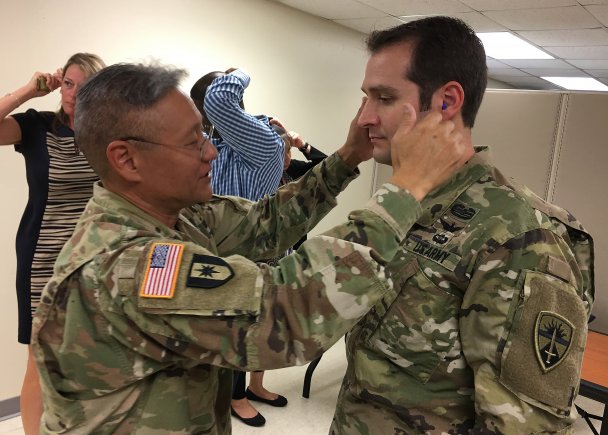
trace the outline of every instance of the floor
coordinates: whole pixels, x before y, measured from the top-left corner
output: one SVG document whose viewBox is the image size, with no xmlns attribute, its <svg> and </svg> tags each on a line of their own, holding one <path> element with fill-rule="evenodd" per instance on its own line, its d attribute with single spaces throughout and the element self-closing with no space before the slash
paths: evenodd
<svg viewBox="0 0 608 435">
<path fill-rule="evenodd" d="M 342 376 L 345 369 L 344 348 L 343 339 L 324 355 L 313 376 L 310 399 L 305 399 L 301 396 L 303 380 L 306 366 L 290 368 L 266 372 L 265 379 L 265 385 L 271 390 L 279 392 L 287 397 L 289 402 L 286 408 L 276 408 L 263 404 L 259 404 L 258 409 L 264 416 L 267 421 L 265 426 L 261 428 L 252 428 L 233 418 L 233 435 L 323 435 L 328 433 Z M 0 422 L 0 435 L 23 435 L 20 418 L 17 416 Z M 588 412 L 600 416 L 603 412 L 603 405 L 599 403 L 583 397 L 579 397 L 576 403 Z M 580 435 L 593 435 L 585 421 L 579 418 L 575 426 L 575 434 Z M 599 423 L 596 427 L 599 432 Z"/>
</svg>

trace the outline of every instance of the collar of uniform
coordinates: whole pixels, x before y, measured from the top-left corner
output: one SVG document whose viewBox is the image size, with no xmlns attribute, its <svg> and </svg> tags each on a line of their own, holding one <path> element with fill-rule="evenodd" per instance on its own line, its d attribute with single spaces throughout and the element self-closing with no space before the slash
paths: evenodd
<svg viewBox="0 0 608 435">
<path fill-rule="evenodd" d="M 166 226 L 166 225 L 153 217 L 129 201 L 117 194 L 104 188 L 99 181 L 94 185 L 93 196 L 95 202 L 106 210 L 110 210 L 124 217 L 128 216 L 128 220 L 133 220 L 137 221 L 138 225 L 157 234 L 162 237 L 167 237 L 180 239 L 179 232 Z"/>
<path fill-rule="evenodd" d="M 455 200 L 472 184 L 489 171 L 490 160 L 490 152 L 488 147 L 484 146 L 475 147 L 475 155 L 448 181 L 427 195 L 421 203 L 423 214 L 417 222 L 424 226 L 429 226 L 436 221 L 439 215 L 449 209 Z"/>
</svg>

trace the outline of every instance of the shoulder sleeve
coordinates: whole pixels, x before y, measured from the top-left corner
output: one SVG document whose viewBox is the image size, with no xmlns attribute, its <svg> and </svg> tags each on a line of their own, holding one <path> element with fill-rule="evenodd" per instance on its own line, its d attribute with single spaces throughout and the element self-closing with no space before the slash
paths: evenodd
<svg viewBox="0 0 608 435">
<path fill-rule="evenodd" d="M 307 233 L 337 204 L 336 197 L 358 174 L 346 166 L 336 153 L 328 158 L 320 165 L 300 179 L 282 186 L 275 195 L 267 196 L 255 203 L 243 199 L 232 197 L 215 198 L 201 208 L 201 222 L 208 226 L 213 235 L 220 255 L 243 255 L 253 259 L 263 259 L 277 256 L 297 242 L 303 235 Z"/>
<path fill-rule="evenodd" d="M 573 401 L 578 390 L 582 360 L 587 331 L 588 308 L 585 296 L 585 281 L 572 251 L 561 236 L 547 229 L 535 229 L 514 237 L 499 247 L 478 264 L 465 295 L 461 312 L 460 329 L 464 355 L 474 372 L 476 421 L 477 429 L 494 433 L 517 434 L 524 433 L 557 432 L 572 425 L 576 413 L 573 409 Z"/>
<path fill-rule="evenodd" d="M 155 355 L 171 352 L 200 362 L 245 370 L 269 369 L 305 363 L 329 347 L 354 325 L 392 285 L 385 265 L 399 249 L 400 238 L 422 212 L 418 204 L 407 192 L 391 189 L 374 196 L 367 205 L 346 223 L 304 243 L 297 252 L 280 260 L 277 267 L 261 266 L 239 255 L 220 256 L 199 245 L 168 240 L 157 240 L 129 248 L 122 253 L 115 267 L 111 265 L 111 276 L 101 281 L 112 287 L 106 293 L 119 295 L 122 310 L 139 332 L 129 332 L 130 346 Z M 125 330 L 125 325 L 117 324 L 112 328 L 118 334 Z M 119 323 L 124 321 L 121 316 L 108 316 Z"/>
<path fill-rule="evenodd" d="M 39 112 L 34 109 L 29 109 L 25 112 L 10 115 L 16 120 L 20 127 L 22 140 L 19 144 L 15 144 L 15 151 L 22 153 L 24 152 L 24 145 L 30 146 L 37 143 L 44 143 L 44 141 L 37 140 L 39 136 L 43 136 L 50 130 L 54 116 L 53 112 Z"/>
</svg>

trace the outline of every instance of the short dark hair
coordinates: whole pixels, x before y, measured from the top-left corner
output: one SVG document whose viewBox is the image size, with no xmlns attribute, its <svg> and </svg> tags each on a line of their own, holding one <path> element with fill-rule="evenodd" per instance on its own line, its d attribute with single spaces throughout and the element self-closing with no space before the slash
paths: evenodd
<svg viewBox="0 0 608 435">
<path fill-rule="evenodd" d="M 420 110 L 429 110 L 433 92 L 449 81 L 455 81 L 461 84 L 465 94 L 462 112 L 464 126 L 472 128 L 487 85 L 487 69 L 485 51 L 482 43 L 472 29 L 460 19 L 443 16 L 434 16 L 413 21 L 385 30 L 372 32 L 367 39 L 367 48 L 373 54 L 388 46 L 406 42 L 412 42 L 412 56 L 409 70 L 404 72 L 406 78 L 420 87 Z"/>
<path fill-rule="evenodd" d="M 185 70 L 167 66 L 122 63 L 109 66 L 96 73 L 78 90 L 74 124 L 76 144 L 81 148 L 90 165 L 102 179 L 106 175 L 108 168 L 106 153 L 107 146 L 114 140 L 130 136 L 138 136 L 149 137 L 151 132 L 156 131 L 158 123 L 151 119 L 149 109 L 172 90 L 177 90 L 180 82 L 186 75 Z"/>
<path fill-rule="evenodd" d="M 285 129 L 279 125 L 272 123 L 270 125 L 271 127 L 281 138 L 283 140 L 285 152 L 287 154 L 290 150 L 291 147 L 294 146 L 292 137 L 291 136 Z"/>
<path fill-rule="evenodd" d="M 196 82 L 192 87 L 190 91 L 190 96 L 194 102 L 197 108 L 201 114 L 203 118 L 203 125 L 206 126 L 210 123 L 208 119 L 204 110 L 204 101 L 207 89 L 216 78 L 220 77 L 225 75 L 225 73 L 220 71 L 212 71 L 199 78 Z"/>
</svg>

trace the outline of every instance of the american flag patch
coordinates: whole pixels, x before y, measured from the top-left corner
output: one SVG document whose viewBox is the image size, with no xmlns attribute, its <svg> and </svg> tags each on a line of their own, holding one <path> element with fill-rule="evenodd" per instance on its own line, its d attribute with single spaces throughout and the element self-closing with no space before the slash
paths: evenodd
<svg viewBox="0 0 608 435">
<path fill-rule="evenodd" d="M 172 298 L 174 294 L 175 286 L 182 257 L 183 248 L 183 244 L 161 243 L 154 243 L 152 247 L 146 268 L 145 275 L 139 294 L 141 297 L 156 298 Z"/>
</svg>

